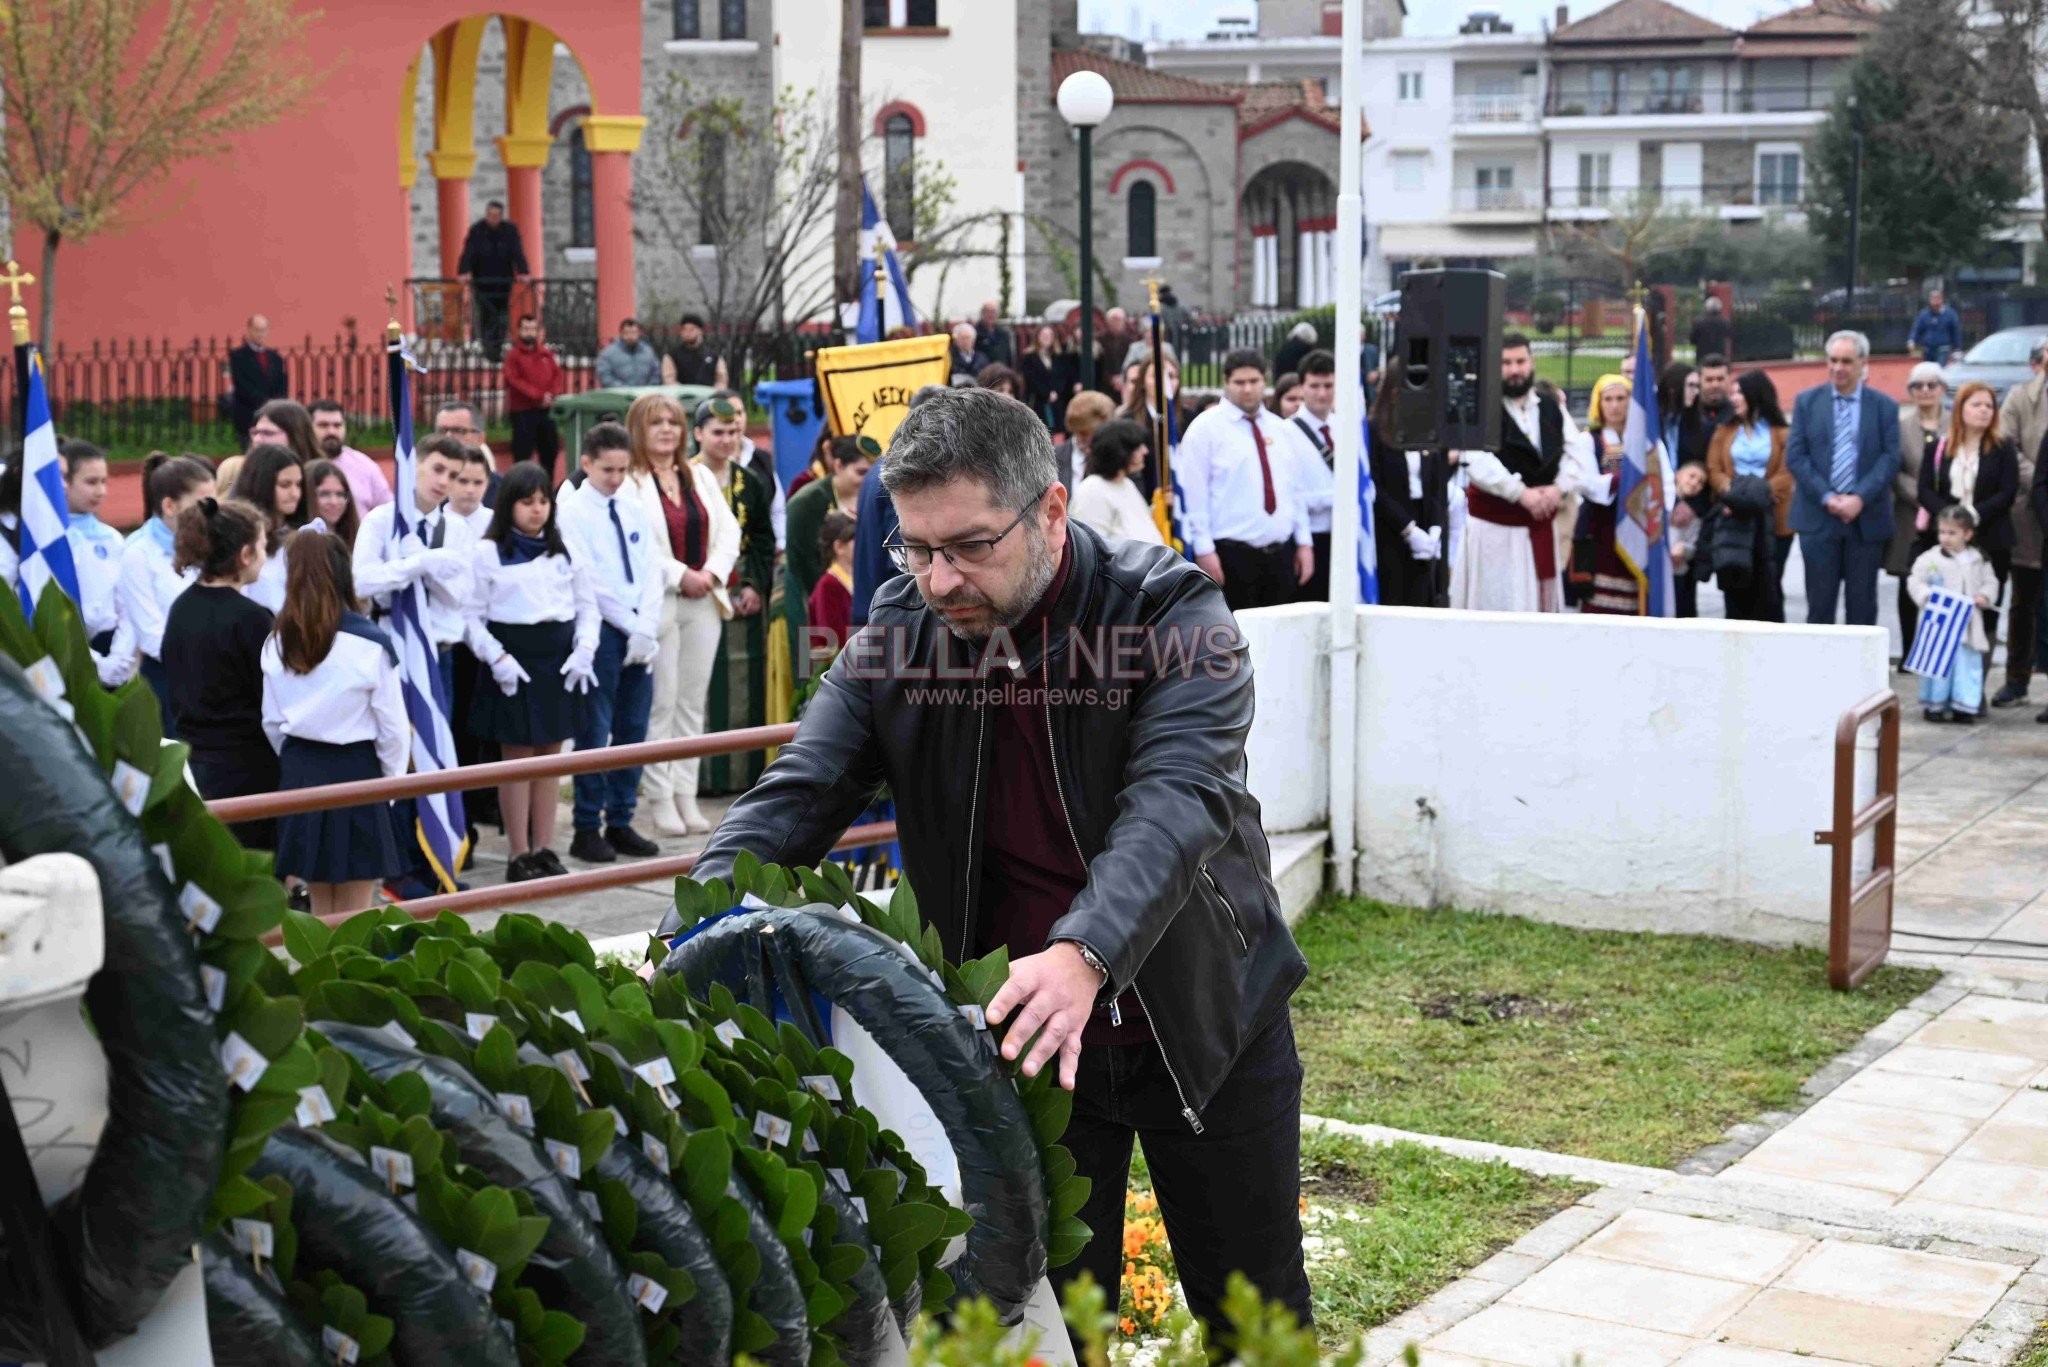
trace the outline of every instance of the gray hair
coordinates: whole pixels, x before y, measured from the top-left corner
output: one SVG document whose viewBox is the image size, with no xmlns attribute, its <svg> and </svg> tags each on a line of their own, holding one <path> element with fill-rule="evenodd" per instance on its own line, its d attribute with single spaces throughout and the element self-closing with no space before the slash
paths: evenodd
<svg viewBox="0 0 2048 1367">
<path fill-rule="evenodd" d="M 1921 361 L 1913 366 L 1908 375 L 1907 384 L 1911 385 L 1926 382 L 1944 383 L 1941 367 L 1931 362 Z M 2044 339 L 2040 346 L 2048 346 L 2048 339 Z"/>
<path fill-rule="evenodd" d="M 1857 360 L 1865 360 L 1869 357 L 1871 350 L 1869 339 L 1863 332 L 1852 330 L 1840 330 L 1833 333 L 1827 338 L 1824 348 L 1824 352 L 1832 347 L 1836 342 L 1846 340 L 1854 344 Z"/>
<path fill-rule="evenodd" d="M 1313 342 L 1317 339 L 1317 331 L 1313 324 L 1305 320 L 1293 326 L 1288 336 L 1298 340 Z"/>
<path fill-rule="evenodd" d="M 894 432 L 882 467 L 882 485 L 891 498 L 964 479 L 983 484 L 995 506 L 1022 510 L 1060 479 L 1053 447 L 1043 420 L 1023 403 L 995 391 L 978 388 L 947 389 L 912 409 Z"/>
<path fill-rule="evenodd" d="M 2048 334 L 2036 340 L 2030 349 L 2029 360 L 2036 363 L 2048 361 Z"/>
<path fill-rule="evenodd" d="M 940 384 L 926 384 L 914 392 L 908 402 L 907 407 L 913 410 L 930 401 L 933 397 L 949 392 L 949 386 Z"/>
</svg>

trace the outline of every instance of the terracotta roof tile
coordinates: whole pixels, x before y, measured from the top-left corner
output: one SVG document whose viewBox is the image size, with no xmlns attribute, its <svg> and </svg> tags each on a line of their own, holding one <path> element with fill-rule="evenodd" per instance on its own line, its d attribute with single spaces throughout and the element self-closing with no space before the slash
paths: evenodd
<svg viewBox="0 0 2048 1367">
<path fill-rule="evenodd" d="M 1833 35 L 1860 36 L 1874 30 L 1880 20 L 1878 11 L 1856 0 L 1814 0 L 1814 2 L 1764 20 L 1744 30 L 1744 37 L 1815 37 Z"/>
<path fill-rule="evenodd" d="M 1240 96 L 1232 90 L 1217 84 L 1178 76 L 1112 58 L 1087 49 L 1067 49 L 1054 52 L 1051 64 L 1051 88 L 1055 94 L 1066 77 L 1081 69 L 1094 70 L 1107 78 L 1119 103 L 1237 104 Z"/>
<path fill-rule="evenodd" d="M 1561 44 L 1733 38 L 1736 32 L 1666 0 L 1621 0 L 1553 32 L 1551 43 Z"/>
</svg>

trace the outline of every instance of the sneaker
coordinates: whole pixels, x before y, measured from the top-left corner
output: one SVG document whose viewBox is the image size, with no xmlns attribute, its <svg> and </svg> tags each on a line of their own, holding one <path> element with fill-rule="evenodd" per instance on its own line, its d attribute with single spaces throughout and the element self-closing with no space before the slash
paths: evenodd
<svg viewBox="0 0 2048 1367">
<path fill-rule="evenodd" d="M 608 827 L 604 837 L 613 850 L 622 855 L 635 858 L 651 857 L 660 853 L 659 847 L 652 841 L 641 835 L 629 825 Z"/>
<path fill-rule="evenodd" d="M 544 875 L 538 867 L 534 852 L 529 852 L 512 857 L 507 866 L 506 883 L 512 883 L 527 881 Z"/>
<path fill-rule="evenodd" d="M 2009 683 L 1999 689 L 1990 702 L 1994 708 L 2008 708 L 2025 703 L 2028 699 L 2028 689 L 2026 685 L 2016 685 Z"/>
<path fill-rule="evenodd" d="M 541 871 L 539 876 L 557 877 L 566 876 L 569 872 L 560 859 L 551 848 L 543 847 L 532 852 L 536 867 Z"/>
<path fill-rule="evenodd" d="M 1974 725 L 1978 718 L 1976 713 L 1954 711 L 1945 719 L 1955 724 L 1966 725 Z"/>
<path fill-rule="evenodd" d="M 577 829 L 569 849 L 569 856 L 582 862 L 600 864 L 613 862 L 617 857 L 617 850 L 596 829 Z"/>
</svg>

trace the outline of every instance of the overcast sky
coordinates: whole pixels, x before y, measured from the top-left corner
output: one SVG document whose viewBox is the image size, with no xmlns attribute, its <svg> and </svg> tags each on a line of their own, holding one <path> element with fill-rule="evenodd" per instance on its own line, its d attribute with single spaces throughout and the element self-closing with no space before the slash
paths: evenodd
<svg viewBox="0 0 2048 1367">
<path fill-rule="evenodd" d="M 1201 38 L 1219 16 L 1255 16 L 1256 0 L 1080 0 L 1081 25 L 1085 31 L 1121 33 L 1145 41 Z M 1403 31 L 1412 36 L 1453 33 L 1470 10 L 1498 11 L 1521 32 L 1539 32 L 1541 21 L 1554 13 L 1555 0 L 1408 0 L 1408 17 Z M 1791 8 L 1799 0 L 1676 0 L 1685 7 L 1733 28 L 1745 27 L 1763 17 Z M 1569 0 L 1572 18 L 1579 18 L 1605 7 L 1605 0 Z"/>
</svg>

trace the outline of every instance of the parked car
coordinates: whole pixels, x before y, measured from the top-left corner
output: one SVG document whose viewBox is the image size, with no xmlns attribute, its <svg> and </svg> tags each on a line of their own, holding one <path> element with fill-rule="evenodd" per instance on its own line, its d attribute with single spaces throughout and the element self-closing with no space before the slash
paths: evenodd
<svg viewBox="0 0 2048 1367">
<path fill-rule="evenodd" d="M 2031 325 L 2005 329 L 1991 334 L 1970 348 L 1959 359 L 1951 359 L 1943 371 L 1944 381 L 1952 394 L 1964 383 L 1983 382 L 1992 385 L 2001 403 L 2008 390 L 2030 378 L 2029 353 L 2033 346 L 2048 335 L 2048 325 Z"/>
</svg>

